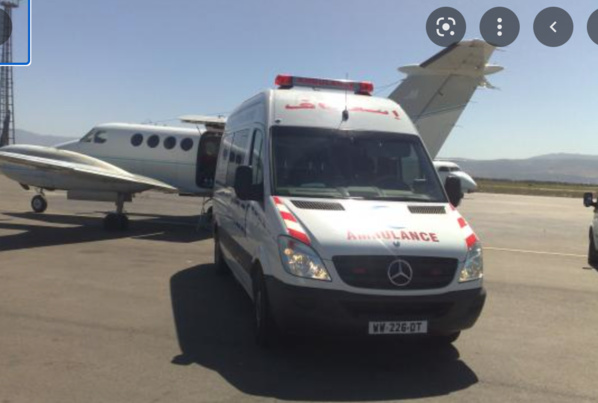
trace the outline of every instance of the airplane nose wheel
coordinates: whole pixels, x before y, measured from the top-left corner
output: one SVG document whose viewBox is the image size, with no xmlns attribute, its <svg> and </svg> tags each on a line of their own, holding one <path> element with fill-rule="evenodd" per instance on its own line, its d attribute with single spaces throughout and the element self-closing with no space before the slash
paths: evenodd
<svg viewBox="0 0 598 403">
<path fill-rule="evenodd" d="M 40 195 L 37 195 L 32 198 L 31 202 L 31 206 L 34 212 L 38 213 L 42 213 L 47 209 L 48 205 L 47 201 L 44 197 Z"/>
</svg>

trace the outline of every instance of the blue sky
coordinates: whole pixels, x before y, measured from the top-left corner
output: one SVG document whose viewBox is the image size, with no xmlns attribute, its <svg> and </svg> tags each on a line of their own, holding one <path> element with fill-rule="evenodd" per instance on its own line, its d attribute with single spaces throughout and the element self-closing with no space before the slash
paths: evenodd
<svg viewBox="0 0 598 403">
<path fill-rule="evenodd" d="M 379 87 L 401 80 L 398 66 L 422 62 L 441 49 L 429 40 L 425 32 L 425 20 L 434 9 L 448 4 L 462 12 L 467 22 L 467 38 L 479 38 L 479 22 L 485 11 L 496 6 L 506 6 L 518 15 L 522 27 L 518 39 L 503 51 L 495 53 L 491 62 L 503 65 L 507 70 L 489 78 L 500 90 L 478 90 L 441 152 L 441 156 L 488 159 L 525 157 L 542 154 L 562 152 L 598 154 L 598 124 L 595 119 L 598 102 L 598 46 L 589 39 L 586 28 L 587 19 L 598 6 L 595 1 L 510 1 L 332 0 L 259 0 L 243 1 L 221 0 L 103 0 L 33 0 L 33 65 L 15 69 L 16 127 L 40 133 L 79 137 L 95 124 L 112 121 L 136 122 L 165 121 L 184 114 L 226 113 L 254 93 L 272 86 L 276 73 L 289 73 L 312 76 L 369 79 Z M 538 42 L 533 33 L 533 21 L 538 12 L 549 6 L 559 6 L 571 13 L 575 26 L 573 38 L 561 48 L 548 48 Z M 26 35 L 22 18 L 26 10 L 18 8 L 15 12 L 15 44 Z M 388 95 L 389 89 L 378 94 Z"/>
</svg>

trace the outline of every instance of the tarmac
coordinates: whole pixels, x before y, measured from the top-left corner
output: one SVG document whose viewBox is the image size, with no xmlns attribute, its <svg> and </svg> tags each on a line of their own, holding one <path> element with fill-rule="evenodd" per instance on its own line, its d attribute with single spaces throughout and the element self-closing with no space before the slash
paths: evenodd
<svg viewBox="0 0 598 403">
<path fill-rule="evenodd" d="M 485 245 L 485 286 L 489 294 L 482 316 L 474 328 L 464 332 L 454 346 L 439 350 L 408 342 L 379 343 L 319 339 L 293 339 L 270 350 L 261 350 L 253 343 L 251 302 L 231 276 L 218 276 L 213 267 L 213 242 L 208 232 L 195 230 L 202 199 L 146 193 L 127 206 L 132 229 L 121 234 L 102 230 L 102 216 L 114 207 L 109 204 L 67 201 L 63 192 L 48 193 L 49 208 L 45 214 L 30 213 L 31 192 L 24 192 L 18 185 L 0 176 L 0 403 L 35 402 L 238 402 L 301 401 L 354 402 L 423 400 L 503 402 L 507 401 L 578 402 L 598 401 L 598 271 L 587 266 L 588 228 L 593 213 L 577 199 L 485 194 L 468 195 L 459 209 Z"/>
</svg>

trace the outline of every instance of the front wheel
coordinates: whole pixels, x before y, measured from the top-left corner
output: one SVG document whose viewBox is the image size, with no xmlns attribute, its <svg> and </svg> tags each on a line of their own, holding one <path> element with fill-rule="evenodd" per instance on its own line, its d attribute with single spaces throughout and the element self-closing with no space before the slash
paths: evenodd
<svg viewBox="0 0 598 403">
<path fill-rule="evenodd" d="M 594 239 L 593 229 L 590 229 L 589 236 L 588 260 L 588 264 L 593 267 L 598 267 L 598 253 L 596 250 Z"/>
</svg>

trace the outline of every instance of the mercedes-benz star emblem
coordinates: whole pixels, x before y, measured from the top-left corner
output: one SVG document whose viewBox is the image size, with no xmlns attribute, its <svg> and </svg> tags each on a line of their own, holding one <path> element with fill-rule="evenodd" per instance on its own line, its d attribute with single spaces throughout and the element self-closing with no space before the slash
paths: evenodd
<svg viewBox="0 0 598 403">
<path fill-rule="evenodd" d="M 409 263 L 403 260 L 398 259 L 392 262 L 389 266 L 387 272 L 388 277 L 391 283 L 399 287 L 403 287 L 411 283 L 413 276 L 413 270 Z"/>
</svg>

